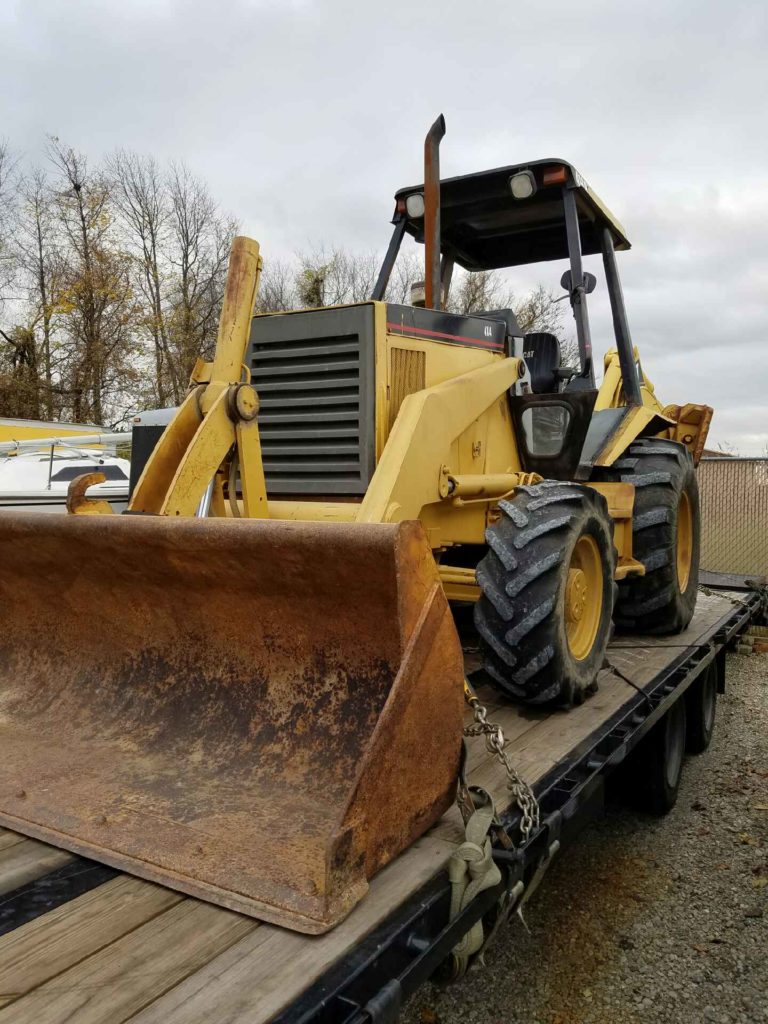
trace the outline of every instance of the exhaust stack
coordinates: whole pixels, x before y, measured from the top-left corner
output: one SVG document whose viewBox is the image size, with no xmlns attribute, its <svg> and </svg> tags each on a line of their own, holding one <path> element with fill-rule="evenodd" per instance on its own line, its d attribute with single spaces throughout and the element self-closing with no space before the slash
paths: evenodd
<svg viewBox="0 0 768 1024">
<path fill-rule="evenodd" d="M 429 130 L 425 139 L 424 156 L 425 167 L 424 178 L 425 222 L 425 274 L 426 290 L 425 307 L 440 310 L 442 306 L 440 261 L 441 257 L 440 177 L 439 148 L 446 131 L 445 120 L 441 113 Z"/>
</svg>

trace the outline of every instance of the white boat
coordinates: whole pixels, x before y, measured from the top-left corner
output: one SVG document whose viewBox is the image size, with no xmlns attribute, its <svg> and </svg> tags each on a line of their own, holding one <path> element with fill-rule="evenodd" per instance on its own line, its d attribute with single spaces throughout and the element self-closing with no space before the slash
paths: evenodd
<svg viewBox="0 0 768 1024">
<path fill-rule="evenodd" d="M 73 479 L 85 473 L 102 472 L 106 478 L 105 482 L 88 488 L 88 497 L 107 499 L 114 512 L 122 512 L 128 504 L 129 494 L 130 462 L 117 456 L 103 444 L 130 443 L 130 435 L 106 435 L 78 438 L 76 443 L 72 438 L 50 438 L 0 444 L 0 514 L 7 509 L 60 513 L 65 513 L 68 488 Z M 89 448 L 88 444 L 100 446 Z"/>
</svg>

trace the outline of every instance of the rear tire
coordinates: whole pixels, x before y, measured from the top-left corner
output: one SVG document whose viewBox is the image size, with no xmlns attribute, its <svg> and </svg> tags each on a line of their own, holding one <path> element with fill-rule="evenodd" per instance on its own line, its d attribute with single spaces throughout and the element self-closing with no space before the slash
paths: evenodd
<svg viewBox="0 0 768 1024">
<path fill-rule="evenodd" d="M 645 576 L 631 576 L 619 583 L 618 596 L 614 618 L 618 629 L 629 633 L 668 634 L 679 633 L 688 626 L 695 610 L 698 585 L 700 538 L 699 498 L 697 481 L 691 455 L 683 445 L 673 441 L 651 438 L 634 441 L 623 456 L 604 475 L 604 479 L 631 483 L 636 487 L 633 520 L 633 556 L 646 566 Z"/>
<path fill-rule="evenodd" d="M 531 703 L 581 703 L 586 693 L 594 690 L 610 635 L 615 585 L 613 581 L 616 558 L 606 500 L 592 488 L 572 483 L 548 481 L 519 488 L 511 500 L 499 502 L 500 520 L 485 532 L 489 550 L 476 569 L 481 595 L 473 616 L 483 650 L 486 671 L 497 688 L 509 696 Z"/>
<path fill-rule="evenodd" d="M 686 700 L 679 698 L 643 740 L 635 752 L 629 765 L 632 802 L 641 810 L 657 816 L 662 816 L 669 812 L 676 804 L 681 780 L 683 761 L 686 745 Z"/>
<path fill-rule="evenodd" d="M 713 660 L 710 664 L 688 690 L 686 696 L 687 731 L 686 748 L 689 753 L 697 754 L 706 751 L 710 744 L 714 730 L 716 710 L 718 668 Z"/>
</svg>

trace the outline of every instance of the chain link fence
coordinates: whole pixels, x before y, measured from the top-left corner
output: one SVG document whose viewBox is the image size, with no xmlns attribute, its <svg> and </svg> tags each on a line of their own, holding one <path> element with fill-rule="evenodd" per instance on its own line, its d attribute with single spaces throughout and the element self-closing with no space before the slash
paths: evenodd
<svg viewBox="0 0 768 1024">
<path fill-rule="evenodd" d="M 713 572 L 728 572 L 742 574 L 768 574 L 768 458 L 704 457 L 698 466 L 698 480 L 700 489 L 702 526 L 701 568 Z"/>
</svg>

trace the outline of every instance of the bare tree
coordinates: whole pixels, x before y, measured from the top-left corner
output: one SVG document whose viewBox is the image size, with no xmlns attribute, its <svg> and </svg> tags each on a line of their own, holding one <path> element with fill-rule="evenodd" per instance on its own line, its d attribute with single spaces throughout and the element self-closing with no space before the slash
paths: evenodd
<svg viewBox="0 0 768 1024">
<path fill-rule="evenodd" d="M 15 195 L 18 185 L 17 162 L 6 140 L 0 138 L 0 309 L 7 297 L 7 288 L 12 283 L 15 271 L 14 252 L 11 239 L 14 227 Z"/>
<path fill-rule="evenodd" d="M 320 246 L 308 252 L 297 253 L 292 262 L 266 260 L 257 301 L 257 309 L 265 313 L 301 308 L 313 308 L 365 301 L 370 298 L 378 273 L 380 258 L 375 252 L 356 254 L 339 247 L 331 249 Z"/>
<path fill-rule="evenodd" d="M 477 312 L 510 307 L 512 303 L 512 293 L 497 271 L 484 271 L 469 273 L 459 271 L 455 274 L 447 304 L 447 308 L 452 312 L 465 315 Z"/>
<path fill-rule="evenodd" d="M 169 312 L 166 320 L 169 336 L 171 388 L 174 401 L 179 402 L 183 396 L 194 363 L 200 354 L 210 357 L 214 348 L 231 241 L 237 231 L 237 221 L 221 214 L 206 186 L 182 164 L 172 166 L 168 184 L 170 200 L 170 237 L 168 258 L 175 275 L 169 297 Z"/>
<path fill-rule="evenodd" d="M 534 331 L 552 333 L 557 335 L 561 333 L 565 314 L 565 306 L 562 300 L 542 285 L 539 285 L 524 297 L 514 303 L 515 312 L 518 323 L 524 334 Z"/>
<path fill-rule="evenodd" d="M 411 288 L 414 283 L 424 279 L 424 267 L 423 260 L 417 251 L 405 249 L 401 251 L 395 263 L 386 292 L 387 301 L 402 304 L 408 304 L 411 300 Z"/>
<path fill-rule="evenodd" d="M 171 212 L 168 191 L 163 175 L 154 158 L 119 149 L 107 162 L 115 206 L 118 211 L 134 263 L 135 279 L 143 298 L 143 314 L 140 319 L 141 326 L 148 332 L 154 359 L 154 401 L 164 407 L 174 387 L 169 386 L 169 379 L 175 379 L 166 318 L 163 255 L 169 243 Z"/>
<path fill-rule="evenodd" d="M 284 261 L 265 258 L 256 303 L 257 312 L 274 312 L 291 310 L 299 307 L 300 303 L 297 295 L 295 273 L 295 269 L 291 265 Z"/>
<path fill-rule="evenodd" d="M 8 147 L 0 146 L 0 283 L 5 284 L 4 268 L 12 266 L 13 303 L 6 303 L 4 322 L 0 322 L 0 411 L 21 415 L 67 416 L 78 420 L 119 421 L 133 409 L 182 401 L 193 364 L 200 354 L 210 356 L 215 342 L 229 251 L 236 224 L 220 210 L 206 186 L 181 164 L 163 171 L 154 159 L 119 150 L 103 167 L 91 167 L 83 155 L 53 136 L 49 141 L 50 171 L 32 171 L 23 182 L 13 173 Z M 10 290 L 0 287 L 0 310 Z"/>
<path fill-rule="evenodd" d="M 353 253 L 340 247 L 329 249 L 319 247 L 308 253 L 298 253 L 297 260 L 299 265 L 295 277 L 297 296 L 303 306 L 337 305 L 364 301 L 370 298 L 376 280 L 380 260 L 375 252 Z"/>
<path fill-rule="evenodd" d="M 294 308 L 309 308 L 363 301 L 370 298 L 378 273 L 381 258 L 375 253 L 356 254 L 339 247 L 329 249 L 319 245 L 308 253 L 298 253 L 293 263 L 267 261 L 262 277 L 258 305 L 260 311 L 282 311 Z M 564 317 L 563 303 L 541 284 L 519 300 L 506 279 L 497 271 L 469 273 L 460 270 L 456 273 L 447 305 L 448 311 L 464 315 L 496 309 L 513 308 L 523 333 L 544 331 L 561 334 Z M 405 304 L 410 302 L 412 285 L 424 277 L 423 261 L 418 251 L 406 250 L 398 256 L 386 292 L 387 301 Z M 576 351 L 573 339 L 561 343 L 564 361 L 571 359 Z"/>
<path fill-rule="evenodd" d="M 91 167 L 83 155 L 54 137 L 49 143 L 50 169 L 30 171 L 23 180 L 16 172 L 7 144 L 0 145 L 0 287 L 0 389 L 0 413 L 118 423 L 134 409 L 182 402 L 191 370 L 199 355 L 210 357 L 214 348 L 231 241 L 238 225 L 223 213 L 206 185 L 181 163 L 166 170 L 152 158 L 119 149 L 103 166 Z M 266 259 L 256 309 L 266 312 L 367 301 L 373 290 L 381 262 L 377 254 L 321 244 L 286 261 Z M 448 309 L 462 314 L 512 307 L 524 332 L 548 330 L 559 334 L 564 310 L 543 286 L 519 298 L 499 271 L 469 274 L 457 270 Z M 388 302 L 409 303 L 413 282 L 424 279 L 423 254 L 411 245 L 397 259 L 386 293 Z"/>
<path fill-rule="evenodd" d="M 18 329 L 19 336 L 28 338 L 35 352 L 34 363 L 37 375 L 34 408 L 29 415 L 45 415 L 49 420 L 60 413 L 61 397 L 54 385 L 54 355 L 55 304 L 61 283 L 61 260 L 57 245 L 55 214 L 45 172 L 40 168 L 33 168 L 27 177 L 20 182 L 15 247 L 18 271 L 17 283 L 26 293 L 27 301 L 23 309 L 23 320 Z"/>
<path fill-rule="evenodd" d="M 57 313 L 65 323 L 71 342 L 67 379 L 73 416 L 77 420 L 92 420 L 100 424 L 105 422 L 108 399 L 120 396 L 139 375 L 130 357 L 137 353 L 132 331 L 137 311 L 132 292 L 129 259 L 116 245 L 108 179 L 102 173 L 89 171 L 86 158 L 52 136 L 49 148 L 50 157 L 57 174 L 54 193 L 58 220 L 62 230 L 63 248 L 62 286 L 56 302 Z"/>
</svg>

